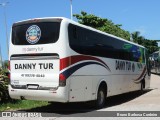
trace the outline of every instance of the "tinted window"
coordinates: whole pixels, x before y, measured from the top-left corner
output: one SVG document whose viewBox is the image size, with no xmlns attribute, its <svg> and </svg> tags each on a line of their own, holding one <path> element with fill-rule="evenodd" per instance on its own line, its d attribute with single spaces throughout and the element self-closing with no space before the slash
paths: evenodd
<svg viewBox="0 0 160 120">
<path fill-rule="evenodd" d="M 37 39 L 37 42 L 34 44 L 41 44 L 54 43 L 58 40 L 59 36 L 60 26 L 60 22 L 40 22 L 38 23 L 30 23 L 18 25 L 13 26 L 12 31 L 12 43 L 15 45 L 29 45 L 33 44 L 32 41 L 30 42 L 27 41 L 27 35 L 31 34 L 31 33 L 35 32 L 34 37 L 32 37 L 31 40 L 33 39 Z M 30 31 L 28 30 L 34 26 L 38 27 L 34 29 L 36 29 L 35 31 L 33 28 L 32 32 L 30 29 Z"/>
<path fill-rule="evenodd" d="M 142 62 L 144 52 L 143 52 L 142 48 L 124 41 L 118 40 L 120 39 L 115 38 L 90 30 L 77 26 L 70 24 L 68 29 L 69 37 L 69 43 L 71 48 L 75 51 L 81 54 L 92 55 L 96 56 L 105 57 L 116 59 L 129 60 L 139 62 L 141 61 Z"/>
</svg>

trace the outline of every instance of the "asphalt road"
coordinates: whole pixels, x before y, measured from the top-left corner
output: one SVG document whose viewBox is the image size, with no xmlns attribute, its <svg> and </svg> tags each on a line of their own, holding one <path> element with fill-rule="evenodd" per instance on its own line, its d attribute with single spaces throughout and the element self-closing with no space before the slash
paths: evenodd
<svg viewBox="0 0 160 120">
<path fill-rule="evenodd" d="M 160 76 L 152 74 L 151 79 L 150 85 L 150 89 L 145 91 L 145 93 L 141 95 L 135 94 L 135 98 L 134 96 L 133 99 L 131 99 L 132 93 L 130 94 L 128 98 L 124 98 L 127 99 L 129 100 L 118 105 L 113 105 L 113 106 L 102 109 L 100 110 L 103 111 L 109 111 L 107 110 L 112 111 L 160 111 Z"/>
<path fill-rule="evenodd" d="M 142 94 L 138 92 L 134 92 L 120 95 L 108 98 L 106 106 L 103 109 L 97 110 L 93 108 L 88 104 L 84 103 L 75 103 L 50 105 L 42 107 L 30 109 L 31 110 L 22 110 L 22 112 L 35 112 L 42 113 L 43 117 L 45 114 L 46 116 L 48 115 L 53 118 L 38 118 L 39 120 L 43 119 L 50 120 L 60 120 L 64 119 L 67 120 L 74 119 L 72 120 L 79 119 L 84 119 L 84 117 L 86 117 L 85 119 L 101 119 L 106 120 L 105 116 L 110 116 L 112 117 L 107 117 L 107 120 L 109 119 L 114 120 L 112 119 L 122 120 L 126 119 L 126 120 L 130 119 L 128 120 L 140 120 L 144 119 L 146 120 L 150 120 L 154 119 L 155 120 L 159 120 L 160 118 L 154 117 L 130 117 L 132 118 L 126 117 L 118 117 L 114 115 L 118 113 L 121 111 L 124 111 L 125 114 L 131 111 L 135 112 L 137 115 L 136 111 L 146 111 L 153 111 L 152 114 L 155 111 L 160 111 L 160 76 L 152 74 L 151 78 L 150 89 L 145 91 L 143 94 Z M 99 116 L 104 116 L 102 117 Z M 94 117 L 99 117 L 97 118 Z M 112 115 L 113 113 L 113 117 Z"/>
</svg>

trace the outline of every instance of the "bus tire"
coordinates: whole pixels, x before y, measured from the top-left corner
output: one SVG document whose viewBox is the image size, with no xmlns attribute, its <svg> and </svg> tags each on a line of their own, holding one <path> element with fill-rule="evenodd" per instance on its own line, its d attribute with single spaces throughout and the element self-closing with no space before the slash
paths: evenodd
<svg viewBox="0 0 160 120">
<path fill-rule="evenodd" d="M 107 92 L 105 87 L 104 86 L 100 86 L 99 90 L 98 88 L 96 103 L 96 108 L 101 109 L 99 108 L 103 108 L 106 102 L 106 92 Z"/>
<path fill-rule="evenodd" d="M 140 91 L 142 95 L 144 92 L 145 85 L 145 81 L 144 78 L 141 82 L 141 88 Z"/>
</svg>

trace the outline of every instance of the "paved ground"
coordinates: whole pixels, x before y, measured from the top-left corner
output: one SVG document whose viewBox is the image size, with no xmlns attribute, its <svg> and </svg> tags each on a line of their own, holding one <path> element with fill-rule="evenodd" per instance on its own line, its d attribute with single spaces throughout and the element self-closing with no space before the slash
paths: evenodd
<svg viewBox="0 0 160 120">
<path fill-rule="evenodd" d="M 144 94 L 140 94 L 139 92 L 135 92 L 127 94 L 120 95 L 108 98 L 107 103 L 107 104 L 104 109 L 96 110 L 86 104 L 82 103 L 67 104 L 51 105 L 39 108 L 35 108 L 24 112 L 38 112 L 46 114 L 51 113 L 49 114 L 55 117 L 49 118 L 43 118 L 41 119 L 52 120 L 68 120 L 72 119 L 74 120 L 76 119 L 83 120 L 84 118 L 81 117 L 92 116 L 105 116 L 106 114 L 111 115 L 109 114 L 114 114 L 115 116 L 115 112 L 113 113 L 109 111 L 116 111 L 118 114 L 120 110 L 121 111 L 126 111 L 123 113 L 128 113 L 129 111 L 133 111 L 137 114 L 135 111 L 160 111 L 160 76 L 152 74 L 151 78 L 150 89 L 150 90 L 145 91 Z M 111 120 L 115 119 L 120 120 L 136 120 L 134 119 L 139 120 L 159 120 L 160 118 L 150 117 L 130 117 L 132 118 L 126 117 L 106 117 L 108 118 L 102 117 L 97 117 L 99 118 L 91 117 L 87 117 L 86 119 L 98 120 L 97 119 L 104 120 L 108 119 Z M 75 118 L 73 116 L 80 116 Z M 67 116 L 68 117 L 63 117 L 63 116 Z"/>
<path fill-rule="evenodd" d="M 138 93 L 137 96 L 135 94 L 135 98 L 128 101 L 120 104 L 121 105 L 117 105 L 103 109 L 100 110 L 102 111 L 106 111 L 110 110 L 117 111 L 160 111 L 160 76 L 159 76 L 152 74 L 151 79 L 150 88 L 151 89 L 147 91 L 142 95 L 138 96 Z M 127 98 L 130 99 L 130 98 L 131 97 Z"/>
</svg>

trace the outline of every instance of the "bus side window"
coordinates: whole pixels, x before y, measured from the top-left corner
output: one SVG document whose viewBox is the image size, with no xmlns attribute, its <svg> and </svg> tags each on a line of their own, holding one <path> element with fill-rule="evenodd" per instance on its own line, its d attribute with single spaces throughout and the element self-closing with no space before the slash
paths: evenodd
<svg viewBox="0 0 160 120">
<path fill-rule="evenodd" d="M 73 38 L 76 39 L 77 39 L 77 27 L 75 25 L 72 30 L 73 30 Z"/>
</svg>

